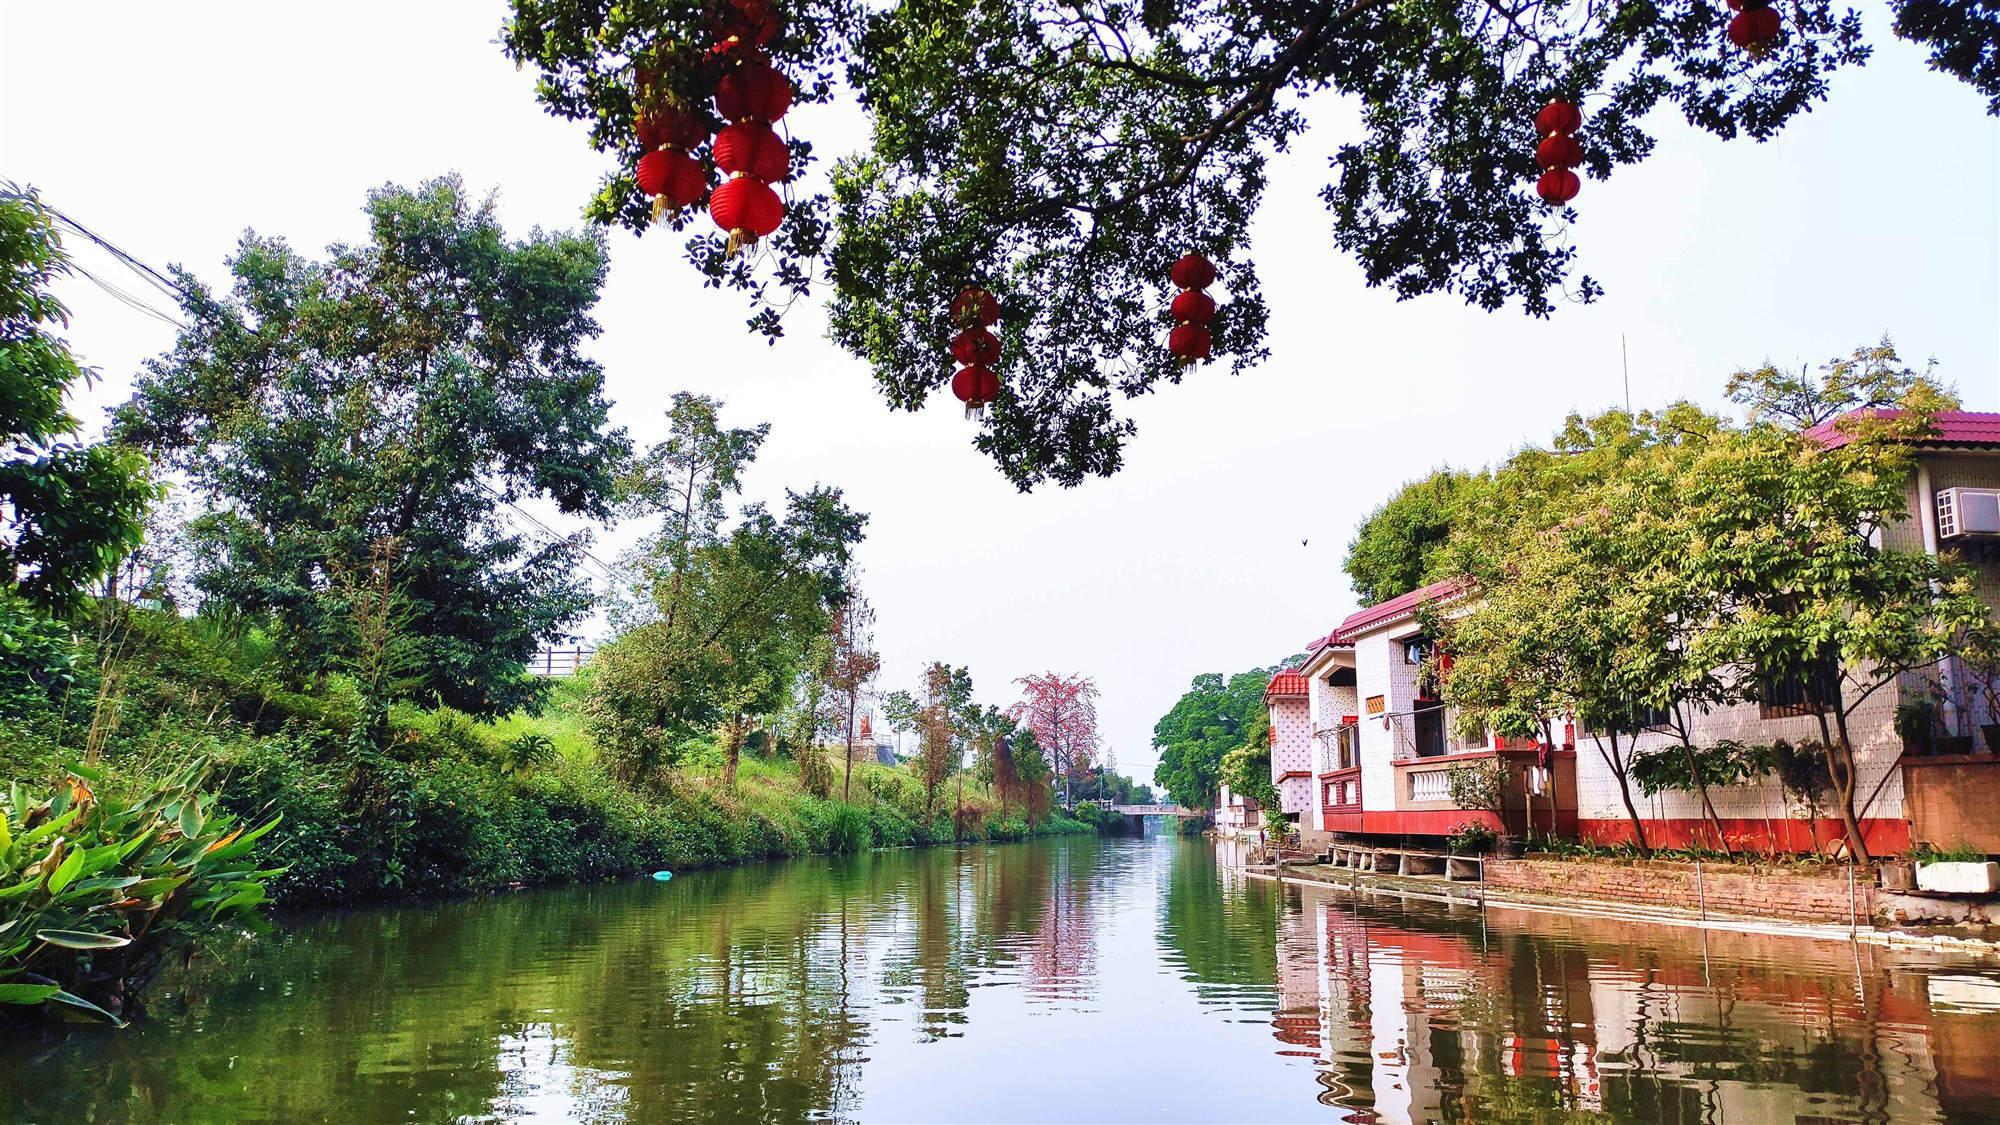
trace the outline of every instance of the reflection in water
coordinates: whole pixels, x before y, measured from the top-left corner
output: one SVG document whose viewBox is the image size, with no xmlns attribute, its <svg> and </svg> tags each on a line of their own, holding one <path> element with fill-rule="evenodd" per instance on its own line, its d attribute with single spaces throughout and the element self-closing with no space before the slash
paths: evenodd
<svg viewBox="0 0 2000 1125">
<path fill-rule="evenodd" d="M 1415 902 L 1365 892 L 1245 879 L 1209 844 L 1170 838 L 1101 843 L 1091 840 L 895 853 L 691 873 L 674 880 L 347 913 L 285 924 L 274 937 L 217 953 L 155 1003 L 155 1018 L 125 1034 L 82 1034 L 52 1049 L 0 1045 L 0 1119 L 37 1121 L 588 1120 L 602 1121 L 1049 1120 L 1878 1122 L 1995 1120 L 2000 1105 L 2000 971 L 1969 961 L 1796 939 L 1732 935 Z"/>
</svg>

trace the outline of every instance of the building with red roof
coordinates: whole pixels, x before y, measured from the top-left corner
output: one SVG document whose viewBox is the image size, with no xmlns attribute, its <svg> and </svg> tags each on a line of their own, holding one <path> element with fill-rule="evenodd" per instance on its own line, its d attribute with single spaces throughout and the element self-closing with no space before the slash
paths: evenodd
<svg viewBox="0 0 2000 1125">
<path fill-rule="evenodd" d="M 1617 781 L 1595 749 L 1590 735 L 1563 723 L 1542 746 L 1465 731 L 1441 696 L 1450 656 L 1435 654 L 1423 628 L 1426 606 L 1449 613 L 1479 596 L 1469 579 L 1437 581 L 1354 612 L 1307 645 L 1303 662 L 1274 676 L 1266 694 L 1273 735 L 1272 772 L 1285 797 L 1283 812 L 1310 833 L 1439 840 L 1467 821 L 1483 821 L 1516 837 L 1533 830 L 1615 843 L 1633 835 Z M 1938 675 L 1947 697 L 1937 712 L 1946 731 L 1926 744 L 1952 752 L 1906 757 L 1896 721 L 1898 697 L 1889 691 L 1859 700 L 1853 715 L 1862 793 L 1873 794 L 1862 822 L 1872 850 L 1899 851 L 1916 839 L 1960 841 L 2000 854 L 2000 820 L 1962 810 L 2000 808 L 2000 691 L 1974 691 L 1975 675 L 1950 660 Z M 2000 608 L 2000 413 L 1953 412 L 1940 415 L 1932 433 L 1910 440 L 1917 453 L 1908 492 L 1910 518 L 1881 531 L 1882 546 L 1915 552 L 1955 551 L 1974 568 L 1983 596 Z M 1840 827 L 1827 816 L 1811 823 L 1778 781 L 1766 780 L 1711 791 L 1723 831 L 1734 845 L 1808 850 L 1840 837 Z M 1808 743 L 1818 740 L 1818 716 L 1781 698 L 1713 709 L 1687 718 L 1695 742 Z M 1716 843 L 1693 797 L 1669 792 L 1646 800 L 1641 819 L 1654 846 Z M 1456 769 L 1487 760 L 1505 763 L 1510 783 L 1500 814 L 1463 808 L 1450 798 L 1450 775 Z M 1806 431 L 1830 450 L 1853 441 L 1854 411 Z M 1677 745 L 1677 736 L 1660 727 L 1638 737 L 1641 751 Z"/>
</svg>

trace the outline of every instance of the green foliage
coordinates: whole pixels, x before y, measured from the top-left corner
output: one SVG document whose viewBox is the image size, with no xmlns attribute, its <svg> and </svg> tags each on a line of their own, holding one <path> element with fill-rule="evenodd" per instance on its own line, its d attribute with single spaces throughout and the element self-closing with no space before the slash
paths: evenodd
<svg viewBox="0 0 2000 1125">
<path fill-rule="evenodd" d="M 1447 850 L 1454 854 L 1481 855 L 1492 853 L 1498 846 L 1498 834 L 1489 826 L 1481 822 L 1469 821 L 1455 826 L 1447 837 Z"/>
<path fill-rule="evenodd" d="M 75 612 L 88 585 L 108 575 L 117 560 L 139 544 L 145 511 L 157 494 L 144 460 L 132 451 L 109 445 L 82 445 L 73 440 L 77 424 L 66 398 L 90 379 L 56 333 L 67 324 L 67 312 L 50 289 L 70 268 L 53 217 L 32 190 L 21 194 L 10 186 L 0 197 L 0 509 L 5 511 L 4 531 L 0 531 L 0 589 L 9 588 L 41 609 L 60 615 Z M 0 666 L 0 696 L 17 689 L 14 670 Z M 17 625 L 23 610 L 16 607 L 5 612 Z"/>
<path fill-rule="evenodd" d="M 675 749 L 684 739 L 732 724 L 740 731 L 752 716 L 774 716 L 792 702 L 799 675 L 833 658 L 813 648 L 828 632 L 829 612 L 848 600 L 849 561 L 867 518 L 847 508 L 835 488 L 790 494 L 782 519 L 755 503 L 732 513 L 726 500 L 740 490 L 740 477 L 753 460 L 768 428 L 725 430 L 719 423 L 719 401 L 677 393 L 668 412 L 669 437 L 646 454 L 620 484 L 625 510 L 661 518 L 660 527 L 625 562 L 633 580 L 632 596 L 617 618 L 624 632 L 598 652 L 588 713 L 593 732 L 628 778 L 646 778 L 675 760 Z M 825 731 L 815 706 L 804 729 L 792 732 L 796 746 L 814 745 Z"/>
<path fill-rule="evenodd" d="M 1230 787 L 1232 793 L 1254 799 L 1260 808 L 1274 812 L 1280 808 L 1280 796 L 1271 778 L 1271 763 L 1268 710 L 1258 710 L 1246 725 L 1243 744 L 1229 751 L 1223 756 L 1219 768 L 1219 780 Z"/>
<path fill-rule="evenodd" d="M 1726 40 L 1727 12 L 1703 0 L 1612 6 L 1550 1 L 1501 10 L 1475 0 L 1395 4 L 1147 3 L 1076 8 L 1019 0 L 947 5 L 805 0 L 785 7 L 786 28 L 767 50 L 811 104 L 850 90 L 871 122 L 866 149 L 835 164 L 830 194 L 791 193 L 787 218 L 759 256 L 726 256 L 722 238 L 693 210 L 668 217 L 706 278 L 750 293 L 756 330 L 781 333 L 781 308 L 830 279 L 835 341 L 869 363 L 890 406 L 915 410 L 951 376 L 936 359 L 952 297 L 967 283 L 991 287 L 1005 309 L 1003 391 L 976 441 L 1020 487 L 1117 471 L 1134 425 L 1120 403 L 1188 377 L 1159 344 L 1171 295 L 1166 268 L 1184 249 L 1202 250 L 1221 266 L 1225 300 L 1214 322 L 1216 356 L 1238 370 L 1263 356 L 1267 315 L 1248 234 L 1265 192 L 1268 157 L 1299 141 L 1323 107 L 1359 105 L 1361 126 L 1337 148 L 1319 192 L 1334 243 L 1358 260 L 1364 280 L 1405 298 L 1445 291 L 1486 310 L 1516 304 L 1536 317 L 1600 291 L 1578 268 L 1565 217 L 1535 198 L 1534 113 L 1554 94 L 1586 105 L 1583 170 L 1594 185 L 1655 151 L 1649 123 L 1679 117 L 1716 137 L 1768 139 L 1829 95 L 1833 74 L 1867 59 L 1860 16 L 1826 0 L 1787 5 L 1782 37 L 1755 57 Z M 537 72 L 537 96 L 553 115 L 580 123 L 610 166 L 589 211 L 596 221 L 647 230 L 652 216 L 631 172 L 642 148 L 634 122 L 660 104 L 705 107 L 728 60 L 711 55 L 712 5 L 685 0 L 609 5 L 572 0 L 516 0 L 499 40 L 507 56 Z M 1937 66 L 2000 101 L 1992 18 L 1983 5 L 1941 0 L 1896 0 L 1897 32 L 1927 46 Z M 803 138 L 791 141 L 795 168 L 808 168 L 816 149 Z"/>
<path fill-rule="evenodd" d="M 1446 543 L 1462 509 L 1472 501 L 1487 478 L 1446 468 L 1407 484 L 1362 521 L 1349 544 L 1343 565 L 1361 605 L 1373 605 L 1451 575 Z"/>
<path fill-rule="evenodd" d="M 1152 744 L 1159 753 L 1154 779 L 1175 802 L 1190 808 L 1211 808 L 1216 801 L 1223 755 L 1245 743 L 1246 734 L 1259 715 L 1269 718 L 1262 697 L 1275 668 L 1249 670 L 1226 678 L 1211 672 L 1194 677 L 1191 687 L 1155 725 Z"/>
<path fill-rule="evenodd" d="M 364 735 L 379 735 L 381 708 L 396 698 L 443 703 L 473 714 L 494 716 L 536 702 L 546 684 L 521 670 L 539 642 L 557 637 L 588 609 L 589 587 L 577 571 L 578 539 L 538 545 L 511 527 L 501 509 L 534 497 L 572 514 L 608 516 L 613 472 L 629 448 L 621 433 L 608 429 L 601 368 L 585 353 L 607 260 L 599 238 L 557 233 L 508 240 L 490 202 L 473 202 L 455 178 L 442 178 L 412 190 L 391 186 L 369 193 L 367 239 L 310 260 L 278 238 L 248 234 L 229 263 L 234 289 L 219 295 L 182 270 L 184 330 L 172 351 L 152 361 L 114 427 L 121 439 L 163 457 L 215 506 L 187 529 L 199 563 L 194 582 L 210 603 L 273 625 L 276 660 L 294 689 L 318 685 L 330 669 L 352 673 L 372 709 Z"/>
<path fill-rule="evenodd" d="M 79 647 L 69 628 L 38 606 L 6 588 L 0 586 L 0 716 L 17 718 L 50 708 L 65 691 L 77 684 L 81 672 Z"/>
<path fill-rule="evenodd" d="M 1734 740 L 1724 740 L 1711 747 L 1687 748 L 1679 745 L 1635 753 L 1632 760 L 1632 777 L 1647 797 L 1669 792 L 1695 792 L 1702 786 L 1717 788 L 1740 784 L 1765 774 L 1771 767 L 1769 747 L 1748 745 Z"/>
<path fill-rule="evenodd" d="M 1449 797 L 1458 808 L 1470 811 L 1487 811 L 1500 816 L 1511 776 L 1508 766 L 1500 759 L 1486 759 L 1448 770 L 1447 783 Z"/>
<path fill-rule="evenodd" d="M 1961 862 L 1984 863 L 1990 858 L 1988 854 L 1973 845 L 1962 842 L 1944 848 L 1927 842 L 1920 842 L 1912 848 L 1909 858 L 1918 864 Z"/>
<path fill-rule="evenodd" d="M 92 791 L 107 780 L 101 770 L 72 762 L 51 790 L 13 784 L 0 807 L 0 1004 L 50 1007 L 52 1014 L 120 1023 L 136 1008 L 137 995 L 167 950 L 254 918 L 274 869 L 259 869 L 252 855 L 259 840 L 277 826 L 275 818 L 253 828 L 221 809 L 206 791 L 209 763 L 199 759 L 130 796 Z"/>
</svg>

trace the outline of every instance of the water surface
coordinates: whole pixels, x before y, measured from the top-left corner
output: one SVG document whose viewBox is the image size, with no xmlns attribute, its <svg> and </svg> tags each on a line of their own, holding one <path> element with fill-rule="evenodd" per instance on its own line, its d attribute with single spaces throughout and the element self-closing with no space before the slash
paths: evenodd
<svg viewBox="0 0 2000 1125">
<path fill-rule="evenodd" d="M 2000 967 L 1833 942 L 1725 934 L 1407 901 L 1393 896 L 1245 879 L 1206 841 L 1154 837 L 1139 841 L 1068 840 L 793 861 L 638 882 L 290 919 L 267 937 L 220 950 L 155 998 L 152 1019 L 125 1032 L 81 1034 L 54 1048 L 0 1045 L 0 1119 L 32 1121 L 1435 1121 L 1900 1122 L 2000 1120 Z"/>
</svg>

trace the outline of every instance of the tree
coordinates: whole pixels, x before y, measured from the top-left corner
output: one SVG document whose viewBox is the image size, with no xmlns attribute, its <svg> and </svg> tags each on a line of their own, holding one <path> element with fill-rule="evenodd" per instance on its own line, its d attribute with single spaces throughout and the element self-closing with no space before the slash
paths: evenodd
<svg viewBox="0 0 2000 1125">
<path fill-rule="evenodd" d="M 867 601 L 856 592 L 833 611 L 830 624 L 831 655 L 828 682 L 845 719 L 844 757 L 845 765 L 842 781 L 842 801 L 850 799 L 856 720 L 861 699 L 880 668 L 880 656 L 872 649 L 875 612 Z"/>
<path fill-rule="evenodd" d="M 1280 797 L 1271 776 L 1271 751 L 1268 710 L 1254 716 L 1245 727 L 1243 743 L 1223 754 L 1218 771 L 1219 783 L 1228 785 L 1232 793 L 1254 799 L 1260 808 L 1272 810 L 1274 821 L 1283 819 L 1275 815 L 1281 806 Z"/>
<path fill-rule="evenodd" d="M 1616 783 L 1640 851 L 1649 845 L 1630 790 L 1637 736 L 1672 716 L 1681 732 L 1689 705 L 1705 705 L 1722 697 L 1714 671 L 1686 667 L 1679 615 L 1698 611 L 1671 570 L 1651 563 L 1691 549 L 1672 537 L 1674 459 L 1691 443 L 1720 430 L 1721 421 L 1683 403 L 1658 414 L 1611 411 L 1590 419 L 1572 416 L 1550 450 L 1530 448 L 1514 456 L 1459 513 L 1447 550 L 1449 567 L 1478 581 L 1479 594 L 1461 605 L 1429 608 L 1420 614 L 1441 655 L 1433 661 L 1463 734 L 1474 737 L 1486 732 L 1554 744 L 1556 724 L 1573 718 L 1590 739 Z"/>
<path fill-rule="evenodd" d="M 956 706 L 961 696 L 969 696 L 970 680 L 964 668 L 955 670 L 946 664 L 935 662 L 926 669 L 924 684 L 924 705 L 919 715 L 919 778 L 925 790 L 925 816 L 928 821 L 936 812 L 936 793 L 955 767 L 959 748 L 960 729 L 956 720 Z"/>
<path fill-rule="evenodd" d="M 560 637 L 591 605 L 588 584 L 578 572 L 583 537 L 536 543 L 501 510 L 536 497 L 569 514 L 609 517 L 612 472 L 629 451 L 621 432 L 608 429 L 601 368 L 583 350 L 599 329 L 591 315 L 607 265 L 598 237 L 540 232 L 515 242 L 502 232 L 490 201 L 472 203 L 455 177 L 410 189 L 388 186 L 369 193 L 367 241 L 330 247 L 325 260 L 310 260 L 276 238 L 247 233 L 228 264 L 235 283 L 227 296 L 213 293 L 188 271 L 176 269 L 186 326 L 171 352 L 148 362 L 133 399 L 115 417 L 116 436 L 165 460 L 215 507 L 189 529 L 201 561 L 194 582 L 211 604 L 270 620 L 283 674 L 302 685 L 355 661 L 360 640 L 350 590 L 384 552 L 418 668 L 395 696 L 488 716 L 537 703 L 548 685 L 522 670 L 538 643 Z"/>
<path fill-rule="evenodd" d="M 1903 363 L 1892 341 L 1886 336 L 1877 344 L 1856 349 L 1845 357 L 1837 357 L 1821 366 L 1817 374 L 1807 370 L 1794 375 L 1770 365 L 1733 374 L 1725 391 L 1731 400 L 1744 408 L 1749 420 L 1804 431 L 1855 409 L 1894 408 L 1917 387 L 1939 390 L 1928 371 L 1920 375 Z"/>
<path fill-rule="evenodd" d="M 1160 345 L 1170 293 L 1166 267 L 1185 250 L 1199 250 L 1220 264 L 1227 298 L 1213 324 L 1216 355 L 1237 372 L 1264 356 L 1267 313 L 1247 235 L 1264 193 L 1267 160 L 1309 127 L 1309 96 L 1359 101 L 1360 131 L 1343 138 L 1321 192 L 1335 244 L 1358 259 L 1365 280 L 1406 298 L 1444 291 L 1488 310 L 1514 303 L 1535 316 L 1599 293 L 1597 281 L 1577 273 L 1567 216 L 1536 201 L 1535 114 L 1554 94 L 1588 105 L 1583 170 L 1596 182 L 1654 152 L 1645 121 L 1670 108 L 1714 136 L 1768 139 L 1829 94 L 1831 74 L 1868 57 L 1859 17 L 1823 0 L 1786 5 L 1783 33 L 1767 52 L 1743 53 L 1727 41 L 1728 10 L 1702 0 L 1607 6 L 1548 1 L 1503 8 L 1472 0 L 1409 5 L 1376 0 L 1065 6 L 1030 0 L 864 6 L 847 0 L 803 0 L 784 9 L 785 28 L 763 51 L 811 103 L 850 91 L 873 123 L 868 149 L 834 165 L 828 194 L 790 187 L 789 213 L 761 257 L 727 256 L 723 238 L 692 211 L 669 216 L 674 230 L 693 227 L 687 255 L 710 280 L 749 292 L 758 331 L 781 333 L 780 308 L 820 284 L 832 288 L 834 340 L 867 362 L 891 407 L 916 410 L 951 374 L 936 358 L 951 334 L 946 306 L 969 283 L 993 289 L 1004 307 L 1004 389 L 975 441 L 1020 487 L 1116 472 L 1134 426 L 1119 403 L 1188 376 Z M 501 49 L 539 74 L 538 97 L 554 116 L 589 124 L 589 144 L 617 162 L 589 209 L 594 220 L 644 230 L 652 213 L 631 172 L 643 149 L 635 122 L 670 105 L 705 110 L 733 53 L 717 50 L 711 4 L 675 0 L 608 6 L 578 0 L 515 0 Z M 1894 0 L 1899 32 L 1932 48 L 1934 63 L 2000 102 L 1991 20 L 1973 0 Z M 810 142 L 792 139 L 793 186 L 816 155 Z"/>
<path fill-rule="evenodd" d="M 595 732 L 630 778 L 645 777 L 670 760 L 683 739 L 724 730 L 725 781 L 732 784 L 748 718 L 778 712 L 793 698 L 800 668 L 814 640 L 829 630 L 830 614 L 848 604 L 851 549 L 861 540 L 865 517 L 846 508 L 838 489 L 820 487 L 803 494 L 789 492 L 782 519 L 755 502 L 731 514 L 728 501 L 754 457 L 766 428 L 726 430 L 718 422 L 720 402 L 681 393 L 668 409 L 669 437 L 645 455 L 620 484 L 625 511 L 661 515 L 661 527 L 624 560 L 631 587 L 618 619 L 626 631 L 598 652 L 587 709 Z M 830 652 L 824 675 L 838 674 Z"/>
<path fill-rule="evenodd" d="M 1046 756 L 1032 728 L 1019 727 L 1009 741 L 1008 755 L 1025 805 L 1027 818 L 1030 824 L 1037 823 L 1046 813 L 1050 802 L 1052 772 Z"/>
<path fill-rule="evenodd" d="M 109 445 L 84 445 L 75 440 L 77 421 L 68 409 L 67 395 L 93 378 L 76 361 L 58 332 L 68 324 L 68 313 L 49 288 L 71 269 L 53 215 L 32 190 L 22 193 L 10 188 L 0 196 L 0 598 L 24 600 L 28 604 L 6 612 L 10 618 L 75 612 L 89 586 L 110 574 L 118 559 L 138 545 L 146 509 L 157 493 L 144 460 L 131 450 Z M 23 626 L 23 635 L 40 627 Z"/>
<path fill-rule="evenodd" d="M 1275 668 L 1262 668 L 1236 674 L 1225 680 L 1221 674 L 1207 673 L 1194 677 L 1190 688 L 1155 725 L 1152 743 L 1160 755 L 1153 780 L 1164 787 L 1172 801 L 1190 808 L 1211 808 L 1215 805 L 1223 755 L 1244 743 L 1245 734 L 1260 712 L 1268 717 L 1263 696 Z"/>
<path fill-rule="evenodd" d="M 1089 766 L 1096 751 L 1098 735 L 1095 702 L 1099 693 L 1093 681 L 1086 676 L 1049 673 L 1019 677 L 1015 682 L 1022 688 L 1024 698 L 1007 711 L 1017 723 L 1034 731 L 1038 745 L 1050 755 L 1052 767 L 1063 783 L 1065 808 L 1071 804 L 1071 784 Z"/>
<path fill-rule="evenodd" d="M 919 730 L 919 718 L 922 706 L 910 692 L 896 690 L 888 693 L 883 699 L 882 712 L 885 724 L 897 735 L 897 752 L 901 753 L 901 736 Z"/>
<path fill-rule="evenodd" d="M 1360 524 L 1350 542 L 1343 565 L 1361 605 L 1374 605 L 1448 575 L 1445 547 L 1458 514 L 1474 497 L 1484 477 L 1446 468 L 1406 484 Z"/>
<path fill-rule="evenodd" d="M 1843 824 L 1849 854 L 1860 863 L 1870 860 L 1857 806 L 1858 770 L 1850 718 L 1876 694 L 1955 655 L 1982 658 L 1996 648 L 1994 615 L 1977 593 L 1971 569 L 1952 555 L 1934 556 L 1881 545 L 1879 531 L 1907 517 L 1906 490 L 1914 464 L 1908 442 L 1929 433 L 1939 400 L 1934 388 L 1920 383 L 1901 398 L 1897 416 L 1863 416 L 1844 423 L 1846 442 L 1835 447 L 1772 425 L 1756 426 L 1711 445 L 1677 482 L 1689 533 L 1708 548 L 1682 561 L 1692 582 L 1710 594 L 1713 606 L 1689 641 L 1689 659 L 1705 666 L 1736 669 L 1742 696 L 1783 703 L 1793 693 L 1818 728 L 1830 784 L 1830 803 Z"/>
</svg>

